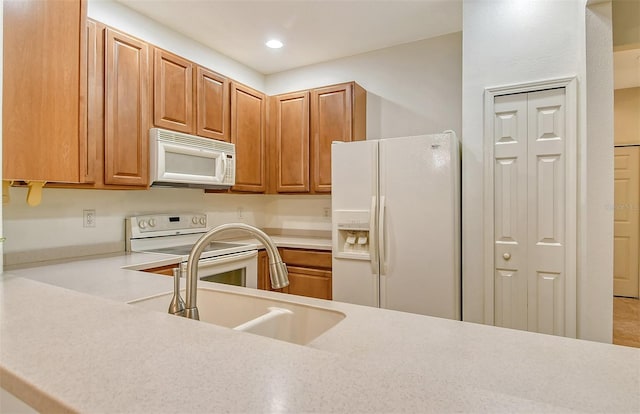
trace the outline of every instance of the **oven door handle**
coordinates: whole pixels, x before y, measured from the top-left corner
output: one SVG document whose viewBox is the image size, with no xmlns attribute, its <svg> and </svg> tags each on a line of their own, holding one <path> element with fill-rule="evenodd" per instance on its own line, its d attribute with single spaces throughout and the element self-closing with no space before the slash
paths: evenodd
<svg viewBox="0 0 640 414">
<path fill-rule="evenodd" d="M 199 269 L 216 266 L 229 263 L 250 259 L 257 256 L 258 252 L 257 250 L 252 250 L 250 251 L 227 255 L 219 257 L 215 257 L 203 259 L 199 260 L 198 267 Z"/>
</svg>

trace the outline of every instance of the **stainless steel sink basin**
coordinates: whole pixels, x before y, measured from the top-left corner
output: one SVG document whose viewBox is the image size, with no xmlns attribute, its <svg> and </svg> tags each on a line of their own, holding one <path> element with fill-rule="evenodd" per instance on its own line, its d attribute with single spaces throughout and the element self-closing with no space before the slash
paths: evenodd
<svg viewBox="0 0 640 414">
<path fill-rule="evenodd" d="M 199 286 L 197 296 L 200 321 L 293 343 L 305 345 L 340 322 L 345 316 L 342 312 L 285 301 L 238 293 L 223 291 Z M 153 311 L 166 312 L 173 293 L 169 293 L 135 300 L 128 303 Z"/>
</svg>

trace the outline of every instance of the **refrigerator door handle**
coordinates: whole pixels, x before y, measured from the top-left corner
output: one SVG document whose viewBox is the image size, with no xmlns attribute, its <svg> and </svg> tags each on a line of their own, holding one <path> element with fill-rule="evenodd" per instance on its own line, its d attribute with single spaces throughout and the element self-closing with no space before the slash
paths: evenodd
<svg viewBox="0 0 640 414">
<path fill-rule="evenodd" d="M 386 275 L 387 271 L 386 237 L 385 220 L 385 212 L 386 208 L 385 197 L 381 195 L 380 200 L 378 235 L 378 251 L 380 263 L 380 275 Z"/>
<path fill-rule="evenodd" d="M 377 236 L 375 219 L 376 215 L 376 196 L 372 196 L 371 203 L 370 216 L 369 229 L 370 233 L 369 238 L 369 247 L 370 261 L 371 269 L 373 274 L 378 274 L 378 266 L 377 243 Z"/>
</svg>

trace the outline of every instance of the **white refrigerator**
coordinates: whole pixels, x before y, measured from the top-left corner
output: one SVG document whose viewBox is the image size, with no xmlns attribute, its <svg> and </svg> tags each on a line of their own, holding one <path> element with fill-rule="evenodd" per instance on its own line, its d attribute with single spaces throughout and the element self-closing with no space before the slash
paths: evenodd
<svg viewBox="0 0 640 414">
<path fill-rule="evenodd" d="M 454 131 L 437 134 L 332 144 L 332 243 L 333 257 L 332 280 L 333 300 L 452 319 L 461 320 L 460 207 L 460 154 L 458 141 Z"/>
</svg>

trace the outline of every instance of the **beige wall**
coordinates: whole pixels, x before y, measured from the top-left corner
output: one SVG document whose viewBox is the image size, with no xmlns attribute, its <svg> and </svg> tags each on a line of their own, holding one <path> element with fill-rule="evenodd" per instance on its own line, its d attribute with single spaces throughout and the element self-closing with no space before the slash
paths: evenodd
<svg viewBox="0 0 640 414">
<path fill-rule="evenodd" d="M 614 144 L 619 145 L 640 144 L 640 86 L 635 88 L 617 89 L 614 93 Z"/>
<path fill-rule="evenodd" d="M 614 46 L 634 44 L 640 43 L 640 1 L 636 0 L 613 0 L 612 4 L 613 22 L 613 42 Z"/>
<path fill-rule="evenodd" d="M 611 343 L 612 318 L 613 214 L 607 208 L 613 198 L 613 74 L 610 3 L 599 3 L 585 9 L 586 0 L 545 2 L 532 0 L 515 2 L 508 0 L 463 0 L 463 13 L 462 182 L 463 320 L 482 323 L 491 319 L 494 304 L 485 302 L 485 269 L 483 245 L 485 236 L 483 200 L 485 157 L 483 135 L 484 116 L 483 101 L 485 88 L 576 75 L 578 82 L 578 136 L 579 170 L 577 218 L 578 224 L 577 324 L 579 338 Z"/>
</svg>

